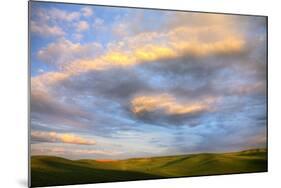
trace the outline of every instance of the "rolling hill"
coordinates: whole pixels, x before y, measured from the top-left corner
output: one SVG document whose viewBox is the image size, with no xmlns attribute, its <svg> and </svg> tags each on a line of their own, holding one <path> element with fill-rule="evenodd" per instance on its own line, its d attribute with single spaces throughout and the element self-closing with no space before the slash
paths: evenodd
<svg viewBox="0 0 281 188">
<path fill-rule="evenodd" d="M 152 179 L 178 177 L 193 176 L 217 174 L 227 174 L 253 172 L 262 172 L 267 171 L 267 149 L 255 149 L 238 152 L 228 153 L 207 153 L 183 155 L 145 158 L 135 158 L 131 159 L 110 161 L 88 160 L 70 160 L 58 157 L 48 156 L 31 156 L 31 187 L 74 184 L 85 183 L 95 183 L 121 181 Z"/>
</svg>

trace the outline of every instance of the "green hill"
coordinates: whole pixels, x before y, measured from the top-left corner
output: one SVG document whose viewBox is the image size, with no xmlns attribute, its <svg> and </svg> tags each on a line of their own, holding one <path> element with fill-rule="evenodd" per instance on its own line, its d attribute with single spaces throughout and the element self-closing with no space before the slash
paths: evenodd
<svg viewBox="0 0 281 188">
<path fill-rule="evenodd" d="M 70 160 L 62 158 L 49 156 L 32 156 L 31 161 L 31 182 L 32 186 L 44 186 L 87 183 L 112 182 L 117 181 L 127 181 L 134 180 L 153 179 L 175 177 L 192 176 L 218 174 L 244 173 L 247 172 L 262 172 L 267 171 L 267 149 L 255 149 L 238 152 L 228 153 L 207 153 L 184 155 L 159 157 L 145 158 L 138 158 L 123 160 L 109 161 L 87 160 Z"/>
</svg>

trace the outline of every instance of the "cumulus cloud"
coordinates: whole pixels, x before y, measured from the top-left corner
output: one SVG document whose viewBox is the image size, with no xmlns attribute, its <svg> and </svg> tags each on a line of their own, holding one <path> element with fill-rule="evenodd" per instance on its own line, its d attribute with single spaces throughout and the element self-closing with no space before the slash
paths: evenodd
<svg viewBox="0 0 281 188">
<path fill-rule="evenodd" d="M 73 134 L 65 133 L 48 132 L 36 131 L 32 131 L 31 133 L 31 137 L 32 141 L 47 142 L 65 143 L 70 144 L 89 145 L 93 145 L 97 142 L 91 139 L 87 139 Z"/>
<path fill-rule="evenodd" d="M 71 12 L 65 11 L 57 8 L 53 8 L 49 10 L 47 12 L 46 10 L 46 15 L 44 16 L 48 16 L 51 19 L 55 20 L 68 21 L 78 20 L 80 17 L 80 13 L 78 12 Z"/>
<path fill-rule="evenodd" d="M 113 28 L 113 33 L 119 37 L 123 37 L 128 35 L 128 25 L 124 23 L 118 23 L 120 24 L 116 24 Z"/>
<path fill-rule="evenodd" d="M 80 21 L 76 24 L 76 28 L 77 32 L 81 32 L 85 31 L 89 29 L 89 25 L 87 21 Z"/>
<path fill-rule="evenodd" d="M 34 6 L 32 6 L 31 23 L 31 32 L 36 34 L 40 36 L 47 37 L 53 36 L 54 37 L 64 36 L 66 34 L 64 30 L 63 32 L 62 26 L 63 25 L 62 23 L 74 21 L 80 19 L 80 12 L 76 12 L 74 11 L 70 12 L 60 9 L 56 8 L 52 8 L 48 10 Z"/>
<path fill-rule="evenodd" d="M 40 91 L 38 90 L 44 91 L 44 94 L 48 95 L 48 86 L 51 85 L 55 84 L 60 81 L 66 79 L 67 75 L 63 74 L 65 73 L 55 72 L 45 72 L 40 76 L 34 77 L 31 79 L 31 83 L 32 91 Z"/>
<path fill-rule="evenodd" d="M 61 39 L 60 39 L 55 42 L 49 44 L 44 48 L 38 51 L 37 55 L 39 59 L 49 64 L 53 64 L 57 66 L 61 66 L 65 64 L 68 64 L 76 60 L 80 59 L 89 58 L 93 58 L 101 53 L 102 49 L 102 46 L 98 43 L 95 42 L 86 44 L 87 45 L 81 45 L 80 43 L 76 43 L 72 42 L 69 40 L 63 38 Z"/>
<path fill-rule="evenodd" d="M 93 13 L 93 11 L 91 7 L 83 7 L 81 10 L 81 11 L 83 15 L 83 16 L 87 17 L 92 15 Z"/>
<path fill-rule="evenodd" d="M 42 24 L 44 25 L 38 23 L 34 21 L 31 21 L 30 26 L 30 28 L 31 32 L 41 36 L 47 36 L 45 37 L 54 36 L 63 36 L 65 33 L 60 27 L 56 26 L 51 26 L 46 24 Z"/>
</svg>

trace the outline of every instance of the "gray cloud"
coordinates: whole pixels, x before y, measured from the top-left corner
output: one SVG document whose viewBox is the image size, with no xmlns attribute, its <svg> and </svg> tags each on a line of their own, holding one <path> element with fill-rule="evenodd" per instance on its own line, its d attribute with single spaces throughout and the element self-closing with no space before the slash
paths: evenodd
<svg viewBox="0 0 281 188">
<path fill-rule="evenodd" d="M 164 92 L 171 93 L 177 98 L 184 98 L 190 100 L 196 101 L 202 98 L 211 96 L 216 97 L 256 95 L 258 92 L 260 96 L 265 94 L 266 84 L 264 77 L 265 72 L 264 68 L 266 65 L 260 60 L 256 62 L 252 55 L 258 51 L 263 51 L 263 48 L 251 48 L 251 50 L 246 50 L 239 55 L 235 54 L 228 54 L 224 56 L 196 57 L 184 56 L 181 58 L 161 60 L 145 64 L 140 64 L 133 68 L 114 68 L 102 71 L 92 71 L 76 76 L 70 78 L 61 82 L 55 89 L 58 94 L 63 93 L 67 96 L 72 96 L 69 100 L 73 103 L 73 96 L 92 96 L 94 97 L 92 105 L 96 105 L 91 109 L 95 112 L 101 109 L 105 110 L 109 113 L 121 113 L 128 119 L 158 125 L 191 125 L 189 126 L 199 125 L 199 119 L 204 116 L 205 112 L 199 112 L 195 114 L 183 115 L 168 115 L 160 111 L 154 112 L 147 112 L 137 116 L 131 113 L 130 102 L 134 96 L 141 93 L 146 94 L 160 93 Z M 236 103 L 234 108 L 227 104 L 229 108 L 235 110 L 239 107 L 239 103 Z M 113 112 L 104 106 L 116 110 Z M 116 104 L 114 108 L 111 107 L 114 102 Z M 103 99 L 108 102 L 103 103 Z"/>
<path fill-rule="evenodd" d="M 73 77 L 68 80 L 63 81 L 61 84 L 67 90 L 75 92 L 75 91 L 80 93 L 104 97 L 121 102 L 129 98 L 135 94 L 141 91 L 149 91 L 154 90 L 146 82 L 135 73 L 133 69 L 113 68 L 115 69 L 111 69 L 104 71 L 91 71 L 87 73 L 80 75 L 76 77 Z"/>
<path fill-rule="evenodd" d="M 93 118 L 90 113 L 85 111 L 79 107 L 72 104 L 68 104 L 62 101 L 62 99 L 55 95 L 51 95 L 43 91 L 37 90 L 33 90 L 31 93 L 31 115 L 32 123 L 34 126 L 34 122 L 39 122 L 42 124 L 47 124 L 51 127 L 54 127 L 58 129 L 64 129 L 62 128 L 72 127 L 76 129 L 87 128 L 92 121 L 93 123 Z"/>
<path fill-rule="evenodd" d="M 248 147 L 263 147 L 266 142 L 265 136 L 266 114 L 266 36 L 265 19 L 261 18 L 234 16 L 216 16 L 208 14 L 167 12 L 161 14 L 161 19 L 154 17 L 154 10 L 145 15 L 140 9 L 137 14 L 130 12 L 128 18 L 119 17 L 114 18 L 116 22 L 107 24 L 105 19 L 101 19 L 94 28 L 98 26 L 103 28 L 95 37 L 104 42 L 104 28 L 111 28 L 118 25 L 116 33 L 111 33 L 106 39 L 110 41 L 107 45 L 102 46 L 92 42 L 88 43 L 74 43 L 67 39 L 61 39 L 48 44 L 35 54 L 44 63 L 51 63 L 55 70 L 49 74 L 42 73 L 35 77 L 31 95 L 31 121 L 33 131 L 46 132 L 56 132 L 56 135 L 42 134 L 33 135 L 32 140 L 37 143 L 64 143 L 62 137 L 65 132 L 80 135 L 89 135 L 118 142 L 124 137 L 127 142 L 139 140 L 150 132 L 155 135 L 155 140 L 148 138 L 142 142 L 144 148 L 153 145 L 145 152 L 138 148 L 136 153 L 119 154 L 124 157 L 156 154 L 161 151 L 165 154 L 173 152 L 179 153 L 233 150 Z M 160 96 L 164 94 L 172 97 L 151 102 L 149 97 L 145 104 L 141 104 L 138 112 L 134 111 L 132 102 L 135 98 L 143 96 Z M 57 12 L 54 19 L 61 20 L 66 19 L 66 12 Z M 85 155 L 90 156 L 97 154 L 104 156 L 103 152 L 91 151 L 87 150 Z M 120 149 L 126 150 L 130 143 L 120 143 Z M 152 25 L 156 19 L 162 20 L 161 24 Z M 209 97 L 215 102 L 204 103 Z M 152 150 L 159 147 L 156 153 Z M 239 45 L 235 46 L 237 40 Z M 176 28 L 180 26 L 185 28 Z"/>
</svg>

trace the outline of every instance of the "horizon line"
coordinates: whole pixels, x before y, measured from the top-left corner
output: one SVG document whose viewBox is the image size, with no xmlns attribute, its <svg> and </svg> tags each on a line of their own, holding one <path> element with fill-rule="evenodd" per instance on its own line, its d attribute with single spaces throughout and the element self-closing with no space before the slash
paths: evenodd
<svg viewBox="0 0 281 188">
<path fill-rule="evenodd" d="M 145 157 L 136 157 L 120 159 L 100 159 L 86 158 L 76 159 L 72 159 L 65 157 L 53 155 L 30 155 L 30 158 L 35 157 L 55 157 L 64 159 L 73 161 L 86 160 L 92 160 L 100 162 L 102 161 L 106 162 L 105 161 L 113 162 L 111 161 L 120 161 L 136 159 L 142 159 L 155 158 L 168 157 L 172 157 L 188 155 L 208 154 L 227 154 L 243 152 L 257 150 L 266 150 L 266 152 L 268 152 L 268 148 L 267 147 L 263 147 L 261 148 L 253 148 L 249 149 L 237 150 L 222 152 L 207 152 L 189 153 L 184 154 L 168 155 L 157 156 Z"/>
</svg>

